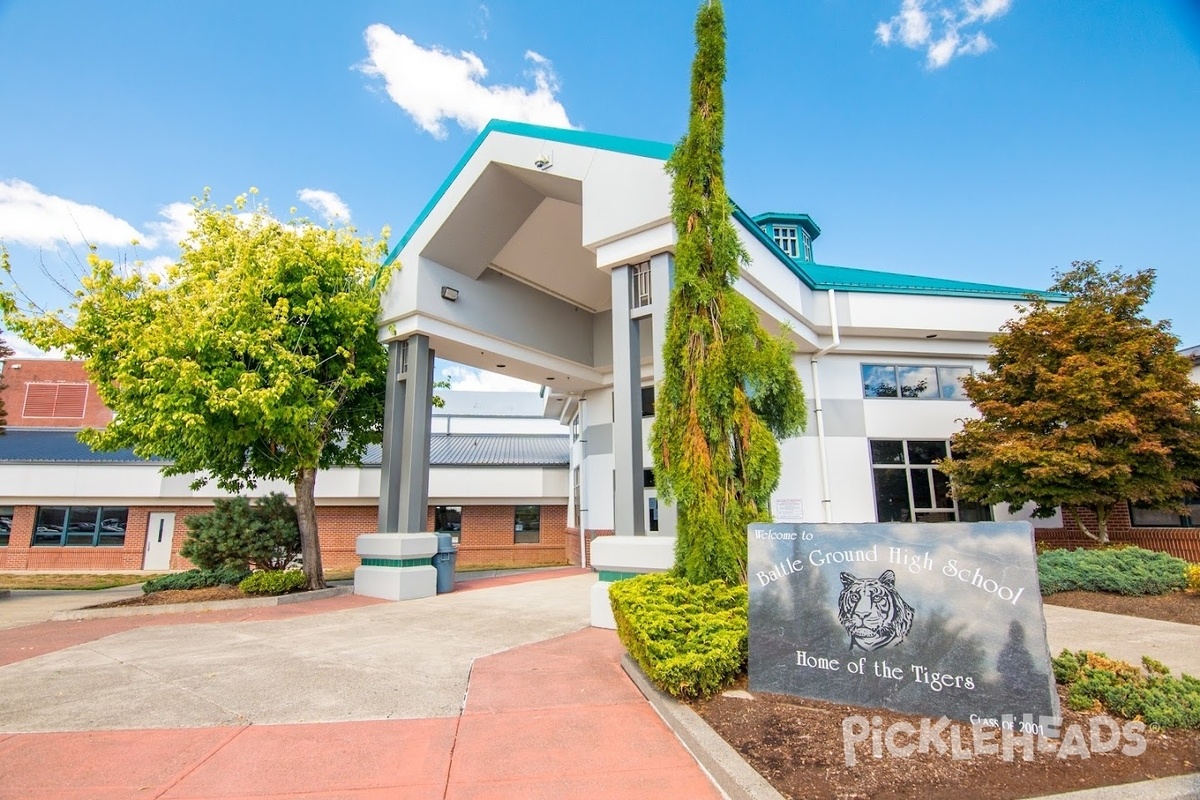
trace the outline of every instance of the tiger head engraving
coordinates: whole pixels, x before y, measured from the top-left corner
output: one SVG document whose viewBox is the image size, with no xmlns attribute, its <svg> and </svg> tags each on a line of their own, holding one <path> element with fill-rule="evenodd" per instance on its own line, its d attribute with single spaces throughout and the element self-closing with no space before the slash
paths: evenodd
<svg viewBox="0 0 1200 800">
<path fill-rule="evenodd" d="M 914 609 L 904 601 L 895 588 L 895 573 L 888 569 L 876 579 L 860 578 L 843 571 L 840 576 L 843 586 L 838 602 L 838 614 L 840 622 L 850 636 L 850 649 L 857 647 L 866 651 L 873 651 L 892 644 L 898 644 L 904 640 L 910 630 L 914 616 Z"/>
</svg>

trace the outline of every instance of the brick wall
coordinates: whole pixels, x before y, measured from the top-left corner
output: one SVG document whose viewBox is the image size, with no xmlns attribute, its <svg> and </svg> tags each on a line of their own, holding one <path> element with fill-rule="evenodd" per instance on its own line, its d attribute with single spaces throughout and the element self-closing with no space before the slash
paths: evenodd
<svg viewBox="0 0 1200 800">
<path fill-rule="evenodd" d="M 1165 552 L 1193 563 L 1200 563 L 1200 528 L 1157 528 L 1131 527 L 1128 504 L 1120 503 L 1113 510 L 1108 521 L 1108 534 L 1111 542 L 1130 544 L 1150 550 Z M 1035 540 L 1048 546 L 1072 548 L 1097 546 L 1096 542 L 1083 534 L 1073 515 L 1063 512 L 1064 525 L 1060 528 L 1035 528 Z M 1075 512 L 1091 532 L 1095 533 L 1097 529 L 1095 513 L 1084 509 L 1079 509 Z"/>
<path fill-rule="evenodd" d="M 15 506 L 9 547 L 0 547 L 0 570 L 137 570 L 142 568 L 150 513 L 175 513 L 172 547 L 171 569 L 184 570 L 194 566 L 178 552 L 187 536 L 186 519 L 192 515 L 207 512 L 210 506 L 130 506 L 124 547 L 31 547 L 31 542 L 36 514 L 35 506 Z M 565 563 L 566 506 L 541 506 L 539 544 L 514 544 L 514 506 L 468 506 L 463 508 L 463 528 L 458 557 L 458 566 L 530 566 Z M 359 566 L 355 545 L 358 535 L 377 532 L 378 511 L 374 505 L 364 506 L 321 506 L 317 510 L 323 565 L 326 570 L 342 570 Z M 427 514 L 427 529 L 433 528 L 433 507 Z"/>
<path fill-rule="evenodd" d="M 2 381 L 5 386 L 0 391 L 7 413 L 7 425 L 12 428 L 27 427 L 56 427 L 65 428 L 104 427 L 112 418 L 112 414 L 104 405 L 89 380 L 82 363 L 77 361 L 29 359 L 10 359 L 5 362 Z M 40 416 L 28 417 L 24 415 L 27 386 L 32 383 L 67 384 L 86 384 L 86 397 L 83 417 L 74 416 L 65 418 Z"/>
<path fill-rule="evenodd" d="M 580 566 L 580 533 L 578 529 L 572 528 L 566 528 L 566 555 L 569 563 L 575 566 Z M 615 535 L 615 531 L 611 529 L 587 529 L 585 533 L 586 537 L 587 559 L 589 567 L 591 563 L 591 552 L 592 542 L 598 537 Z"/>
</svg>

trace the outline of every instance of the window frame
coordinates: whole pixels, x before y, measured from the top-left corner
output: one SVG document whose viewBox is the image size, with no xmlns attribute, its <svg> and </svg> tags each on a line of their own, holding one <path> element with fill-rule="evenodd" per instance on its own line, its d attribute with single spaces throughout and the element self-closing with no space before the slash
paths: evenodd
<svg viewBox="0 0 1200 800">
<path fill-rule="evenodd" d="M 950 493 L 948 477 L 931 462 L 927 463 L 912 458 L 912 445 L 931 444 L 935 443 L 943 446 L 944 457 L 950 457 L 950 441 L 940 439 L 917 439 L 871 438 L 867 440 L 872 482 L 872 491 L 875 507 L 876 521 L 881 523 L 946 522 L 960 522 L 965 510 Z M 880 471 L 901 473 L 904 477 L 906 493 L 908 519 L 881 519 Z M 876 460 L 876 444 L 898 443 L 900 451 L 900 461 Z M 919 492 L 928 496 L 930 505 L 917 505 L 918 490 L 915 473 L 921 473 L 926 485 Z M 980 516 L 990 520 L 994 514 L 989 506 L 971 506 L 972 516 Z M 944 496 L 950 505 L 939 505 L 939 496 Z M 950 519 L 932 519 L 930 518 L 949 514 Z M 940 486 L 944 488 L 944 492 L 938 490 Z"/>
<path fill-rule="evenodd" d="M 514 510 L 513 523 L 513 545 L 526 544 L 540 544 L 540 529 L 541 505 L 515 505 Z M 526 527 L 526 523 L 521 520 L 521 509 L 534 509 L 536 517 L 532 527 Z M 533 536 L 529 536 L 532 532 Z"/>
<path fill-rule="evenodd" d="M 966 376 L 974 375 L 974 369 L 971 365 L 955 364 L 928 364 L 860 362 L 859 367 L 860 384 L 864 400 L 889 400 L 946 401 L 969 402 L 962 387 L 961 378 L 958 373 L 966 372 Z M 927 388 L 919 394 L 906 393 L 900 375 L 902 370 L 934 370 L 935 385 Z M 886 391 L 871 394 L 867 389 L 874 384 L 867 383 L 867 369 L 880 371 L 889 369 L 893 383 L 887 387 L 882 381 L 877 384 L 882 390 L 891 389 L 890 393 Z"/>
<path fill-rule="evenodd" d="M 126 538 L 128 534 L 129 506 L 55 506 L 39 506 L 35 508 L 33 532 L 30 547 L 124 547 Z M 77 527 L 72 531 L 71 513 L 79 510 L 94 511 L 94 517 L 89 544 L 71 540 L 81 538 L 80 534 L 86 533 L 86 529 Z M 49 522 L 46 530 L 41 530 L 43 511 L 61 510 L 63 514 L 57 542 L 49 540 L 53 530 L 49 528 Z M 119 519 L 112 516 L 113 512 L 124 515 L 124 527 L 105 529 L 105 521 Z M 120 533 L 120 542 L 112 541 L 115 533 Z M 44 540 L 39 542 L 39 533 Z"/>
<path fill-rule="evenodd" d="M 16 506 L 0 506 L 0 547 L 5 547 L 9 545 L 15 514 Z"/>
<path fill-rule="evenodd" d="M 1200 513 L 1196 513 L 1188 515 L 1182 514 L 1175 514 L 1177 521 L 1173 524 L 1167 523 L 1143 524 L 1135 519 L 1136 512 L 1152 512 L 1161 513 L 1173 511 L 1169 509 L 1160 509 L 1140 508 L 1131 501 L 1127 501 L 1131 528 L 1178 528 L 1191 529 L 1200 528 Z M 1200 497 L 1187 497 L 1183 503 L 1190 508 L 1200 511 Z"/>
</svg>

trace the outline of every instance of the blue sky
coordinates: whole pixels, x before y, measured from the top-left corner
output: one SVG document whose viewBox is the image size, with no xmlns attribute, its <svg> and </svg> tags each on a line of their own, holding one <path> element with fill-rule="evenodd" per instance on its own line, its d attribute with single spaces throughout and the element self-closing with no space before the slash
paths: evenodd
<svg viewBox="0 0 1200 800">
<path fill-rule="evenodd" d="M 82 254 L 81 234 L 111 256 L 126 253 L 133 235 L 146 244 L 135 255 L 150 263 L 170 258 L 186 218 L 179 207 L 207 186 L 222 203 L 254 185 L 279 212 L 295 206 L 314 217 L 344 214 L 365 234 L 391 225 L 394 240 L 406 229 L 491 115 L 668 142 L 678 141 L 685 128 L 695 0 L 614 0 L 601 4 L 519 0 L 341 3 L 0 0 L 0 238 L 12 255 L 14 273 L 43 303 L 62 304 L 36 265 L 60 272 Z M 769 210 L 809 212 L 822 228 L 814 256 L 823 263 L 1044 288 L 1074 259 L 1101 259 L 1106 266 L 1159 271 L 1151 317 L 1170 319 L 1184 346 L 1200 344 L 1194 281 L 1200 255 L 1200 5 L 1190 0 L 756 0 L 727 3 L 728 51 L 726 168 L 732 196 L 751 214 Z M 454 374 L 458 386 L 497 385 L 494 379 L 461 371 Z"/>
</svg>

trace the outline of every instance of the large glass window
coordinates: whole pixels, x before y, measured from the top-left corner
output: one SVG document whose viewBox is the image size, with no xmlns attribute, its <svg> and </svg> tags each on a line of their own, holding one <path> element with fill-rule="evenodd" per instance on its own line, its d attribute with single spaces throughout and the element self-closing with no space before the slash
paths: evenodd
<svg viewBox="0 0 1200 800">
<path fill-rule="evenodd" d="M 962 385 L 963 378 L 971 374 L 971 367 L 946 367 L 926 365 L 891 365 L 863 364 L 861 368 L 863 392 L 865 398 L 894 398 L 964 400 L 968 399 Z"/>
<path fill-rule="evenodd" d="M 779 225 L 773 227 L 773 237 L 776 243 L 785 254 L 792 258 L 799 257 L 797 226 Z"/>
<path fill-rule="evenodd" d="M 35 528 L 32 540 L 33 546 L 124 546 L 128 517 L 128 509 L 124 507 L 94 507 L 72 506 L 68 507 L 41 507 L 37 509 Z"/>
<path fill-rule="evenodd" d="M 453 541 L 457 543 L 461 537 L 462 506 L 435 506 L 435 532 L 452 534 Z"/>
<path fill-rule="evenodd" d="M 870 446 L 878 522 L 914 522 L 986 521 L 991 519 L 990 507 L 973 504 L 957 504 L 951 495 L 949 478 L 934 466 L 935 462 L 948 457 L 948 442 L 939 440 L 871 440 Z"/>
<path fill-rule="evenodd" d="M 1130 503 L 1130 518 L 1132 527 L 1200 527 L 1200 498 L 1192 497 L 1185 501 L 1186 514 L 1180 514 L 1178 509 L 1156 509 L 1142 508 Z"/>
<path fill-rule="evenodd" d="M 514 516 L 514 544 L 536 544 L 540 542 L 540 506 L 534 505 L 516 506 Z"/>
<path fill-rule="evenodd" d="M 15 510 L 13 506 L 0 506 L 0 546 L 7 546 L 9 543 Z"/>
</svg>

